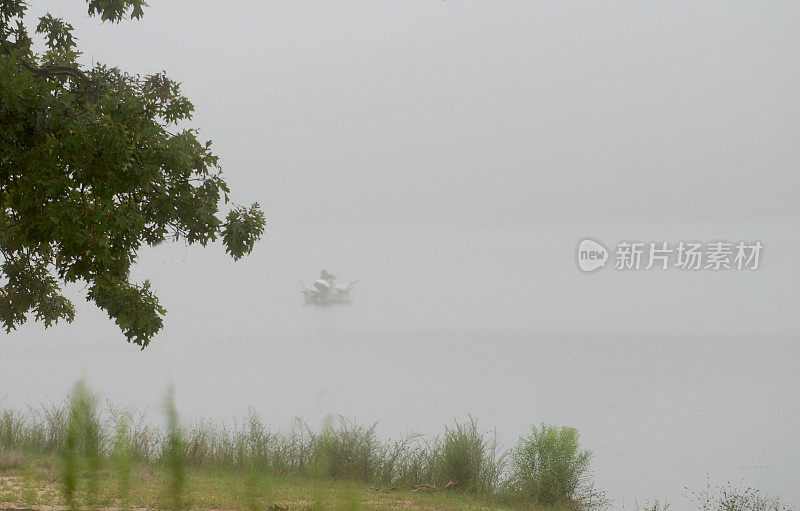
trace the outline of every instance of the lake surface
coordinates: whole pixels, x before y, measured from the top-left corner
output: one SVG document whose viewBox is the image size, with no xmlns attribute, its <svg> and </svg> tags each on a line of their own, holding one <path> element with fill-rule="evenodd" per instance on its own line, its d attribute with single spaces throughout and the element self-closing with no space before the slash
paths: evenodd
<svg viewBox="0 0 800 511">
<path fill-rule="evenodd" d="M 4 337 L 0 356 L 0 398 L 13 407 L 61 398 L 79 378 L 114 403 L 147 410 L 156 422 L 169 384 L 174 384 L 178 407 L 186 422 L 201 416 L 228 421 L 254 406 L 274 428 L 284 427 L 297 415 L 318 426 L 331 414 L 341 414 L 365 423 L 378 422 L 382 437 L 395 437 L 411 430 L 427 434 L 441 433 L 444 423 L 473 414 L 486 429 L 494 427 L 506 447 L 539 422 L 572 425 L 581 432 L 583 445 L 593 451 L 597 484 L 622 508 L 652 497 L 667 498 L 676 509 L 688 506 L 687 491 L 704 489 L 707 482 L 741 481 L 800 505 L 800 446 L 795 437 L 800 428 L 800 338 L 795 311 L 800 293 L 796 254 L 800 247 L 797 227 L 782 225 L 614 225 L 587 226 L 407 226 L 327 228 L 274 226 L 255 254 L 240 263 L 230 262 L 218 247 L 204 251 L 173 244 L 145 251 L 133 279 L 150 278 L 168 310 L 164 331 L 145 352 L 127 344 L 104 314 L 84 304 L 80 289 L 70 289 L 79 309 L 76 323 L 47 330 L 30 324 Z M 589 276 L 577 271 L 574 251 L 579 240 L 589 235 L 614 245 L 618 240 L 762 240 L 766 246 L 761 269 L 754 272 L 617 271 L 607 268 Z M 321 308 L 302 305 L 298 280 L 311 281 L 323 266 L 344 281 L 360 278 L 351 305 Z"/>
</svg>

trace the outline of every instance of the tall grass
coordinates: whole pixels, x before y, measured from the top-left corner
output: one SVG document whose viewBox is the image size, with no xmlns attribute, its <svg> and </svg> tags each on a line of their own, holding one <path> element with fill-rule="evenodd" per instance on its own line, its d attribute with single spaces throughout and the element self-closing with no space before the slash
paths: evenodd
<svg viewBox="0 0 800 511">
<path fill-rule="evenodd" d="M 175 406 L 173 391 L 170 387 L 165 408 L 168 422 L 166 436 L 163 443 L 162 461 L 168 471 L 169 477 L 167 485 L 167 493 L 169 509 L 181 509 L 185 508 L 184 491 L 186 480 L 185 461 L 186 463 L 187 444 L 184 439 L 178 420 L 177 410 Z"/>
<path fill-rule="evenodd" d="M 118 495 L 120 500 L 123 505 L 127 505 L 130 492 L 131 478 L 134 454 L 132 447 L 134 443 L 131 433 L 130 418 L 128 414 L 123 413 L 119 415 L 118 419 L 116 422 L 115 433 L 110 460 L 117 478 L 118 490 Z"/>
<path fill-rule="evenodd" d="M 304 478 L 361 482 L 380 487 L 412 488 L 420 486 L 431 489 L 495 496 L 502 490 L 505 494 L 514 486 L 509 482 L 514 473 L 506 470 L 507 453 L 501 449 L 495 435 L 481 429 L 472 417 L 446 425 L 442 434 L 431 438 L 410 434 L 391 441 L 381 440 L 374 425 L 362 425 L 341 416 L 317 431 L 298 418 L 285 430 L 271 430 L 260 415 L 251 409 L 243 420 L 221 425 L 204 419 L 186 427 L 181 426 L 171 393 L 166 404 L 166 427 L 162 429 L 151 426 L 142 415 L 110 405 L 99 406 L 98 401 L 79 384 L 66 406 L 42 406 L 39 410 L 0 410 L 0 450 L 25 454 L 60 455 L 63 469 L 63 491 L 66 503 L 72 507 L 89 500 L 79 498 L 82 492 L 90 495 L 98 470 L 106 466 L 115 476 L 120 502 L 124 504 L 130 491 L 131 471 L 135 466 L 150 465 L 169 475 L 163 494 L 163 505 L 173 509 L 183 509 L 191 504 L 186 499 L 187 470 L 209 468 L 237 471 L 246 476 L 245 499 L 254 510 L 263 504 L 271 476 L 294 475 Z"/>
<path fill-rule="evenodd" d="M 382 459 L 382 446 L 375 432 L 376 425 L 368 426 L 361 426 L 340 416 L 338 424 L 326 426 L 319 435 L 313 436 L 312 459 L 312 464 L 315 475 L 335 479 L 347 479 L 367 481 L 375 481 L 380 479 Z"/>
<path fill-rule="evenodd" d="M 5 409 L 0 412 L 0 446 L 12 446 L 18 449 L 34 454 L 57 453 L 63 444 L 67 431 L 67 419 L 69 411 L 69 403 L 61 405 L 43 405 L 38 408 L 29 408 L 25 411 L 10 409 Z"/>
<path fill-rule="evenodd" d="M 103 457 L 101 450 L 104 432 L 97 414 L 97 399 L 89 393 L 83 382 L 78 382 L 69 400 L 67 419 L 63 431 L 58 432 L 63 438 L 63 444 L 60 449 L 60 454 L 62 461 L 62 492 L 69 509 L 77 509 L 77 499 L 81 481 L 86 484 L 85 493 L 90 505 L 92 497 L 97 494 L 97 483 Z"/>
<path fill-rule="evenodd" d="M 465 490 L 474 493 L 492 493 L 497 489 L 504 466 L 505 454 L 498 455 L 498 444 L 496 435 L 489 439 L 479 428 L 475 418 L 469 417 L 465 423 L 455 422 L 453 426 L 446 426 L 444 436 L 436 442 L 432 455 L 432 479 L 441 486 Z"/>
</svg>

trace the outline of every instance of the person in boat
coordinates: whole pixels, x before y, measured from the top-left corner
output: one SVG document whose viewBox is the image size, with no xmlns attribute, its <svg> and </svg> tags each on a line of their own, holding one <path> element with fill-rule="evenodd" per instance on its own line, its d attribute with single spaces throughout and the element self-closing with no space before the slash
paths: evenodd
<svg viewBox="0 0 800 511">
<path fill-rule="evenodd" d="M 320 277 L 314 284 L 320 295 L 323 298 L 334 289 L 336 276 L 329 273 L 323 269 L 320 273 Z"/>
</svg>

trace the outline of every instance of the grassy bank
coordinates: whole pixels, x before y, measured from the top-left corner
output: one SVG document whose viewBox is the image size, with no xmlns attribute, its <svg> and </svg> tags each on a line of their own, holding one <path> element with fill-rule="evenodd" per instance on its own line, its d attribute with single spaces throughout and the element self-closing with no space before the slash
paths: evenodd
<svg viewBox="0 0 800 511">
<path fill-rule="evenodd" d="M 166 400 L 166 428 L 155 428 L 139 414 L 107 405 L 99 407 L 98 400 L 79 384 L 69 401 L 59 406 L 44 406 L 33 409 L 0 411 L 0 472 L 10 486 L 4 501 L 73 507 L 118 505 L 129 500 L 134 507 L 242 507 L 242 499 L 259 499 L 250 508 L 264 508 L 265 499 L 301 508 L 317 501 L 344 502 L 380 508 L 402 502 L 414 507 L 592 509 L 603 499 L 593 488 L 588 474 L 591 452 L 580 448 L 577 431 L 567 427 L 538 426 L 512 450 L 503 450 L 492 432 L 482 429 L 472 417 L 448 424 L 440 435 L 429 437 L 411 434 L 391 441 L 378 438 L 375 425 L 361 425 L 341 417 L 317 431 L 298 419 L 287 430 L 272 430 L 252 409 L 245 420 L 228 425 L 204 421 L 182 427 L 171 399 Z"/>
<path fill-rule="evenodd" d="M 490 497 L 470 494 L 466 492 L 379 488 L 360 482 L 317 479 L 296 475 L 264 475 L 256 478 L 245 472 L 220 468 L 190 468 L 186 472 L 186 479 L 179 507 L 187 509 L 297 510 L 332 509 L 392 510 L 403 509 L 453 510 L 554 509 L 568 509 L 564 506 L 526 506 L 501 502 Z M 118 474 L 111 470 L 101 470 L 93 484 L 97 487 L 91 495 L 81 491 L 71 506 L 78 508 L 175 509 L 175 501 L 171 486 L 172 474 L 161 466 L 143 465 L 134 468 L 130 475 L 130 489 L 124 495 L 120 493 Z M 27 457 L 18 468 L 0 470 L 0 508 L 69 509 L 69 504 L 63 495 L 60 458 L 34 458 Z M 79 484 L 86 486 L 89 482 L 83 479 Z"/>
<path fill-rule="evenodd" d="M 171 398 L 167 400 L 165 428 L 155 428 L 140 414 L 99 403 L 79 384 L 69 401 L 59 406 L 45 406 L 23 410 L 0 409 L 0 510 L 24 508 L 239 509 L 307 510 L 324 509 L 477 509 L 586 510 L 608 508 L 604 494 L 594 488 L 591 476 L 591 452 L 580 447 L 578 432 L 570 427 L 535 426 L 510 449 L 501 448 L 493 432 L 482 429 L 472 417 L 446 425 L 442 433 L 432 437 L 409 435 L 396 440 L 383 440 L 377 436 L 375 426 L 364 426 L 342 418 L 316 431 L 298 419 L 286 430 L 271 430 L 254 410 L 244 420 L 228 425 L 204 421 L 181 427 Z M 753 489 L 711 488 L 695 494 L 696 508 L 708 511 L 787 511 L 791 508 Z M 667 509 L 659 502 L 641 509 L 656 511 Z"/>
</svg>

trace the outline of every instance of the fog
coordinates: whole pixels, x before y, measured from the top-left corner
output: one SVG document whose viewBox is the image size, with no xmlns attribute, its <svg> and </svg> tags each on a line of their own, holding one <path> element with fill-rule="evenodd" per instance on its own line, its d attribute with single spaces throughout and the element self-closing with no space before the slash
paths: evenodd
<svg viewBox="0 0 800 511">
<path fill-rule="evenodd" d="M 204 250 L 179 243 L 144 249 L 131 278 L 151 281 L 168 312 L 164 330 L 143 353 L 129 345 L 106 315 L 85 303 L 82 288 L 69 288 L 79 310 L 76 322 L 46 330 L 32 323 L 6 336 L 0 355 L 0 399 L 15 406 L 61 398 L 80 377 L 113 402 L 157 412 L 170 383 L 185 421 L 202 416 L 226 421 L 254 406 L 276 428 L 298 415 L 320 425 L 328 414 L 343 413 L 394 437 L 410 429 L 435 435 L 446 421 L 472 414 L 509 446 L 532 425 L 544 421 L 578 427 L 584 445 L 594 451 L 597 481 L 619 505 L 665 496 L 680 510 L 685 486 L 700 489 L 711 481 L 744 480 L 797 505 L 800 449 L 793 438 L 800 425 L 798 298 L 800 120 L 800 5 L 789 2 L 381 2 L 216 2 L 153 1 L 142 20 L 109 27 L 87 17 L 82 1 L 42 1 L 31 7 L 32 13 L 50 12 L 74 22 L 85 63 L 99 61 L 144 74 L 165 69 L 197 106 L 193 125 L 214 142 L 237 203 L 260 202 L 270 223 L 254 254 L 235 264 L 218 245 Z M 613 246 L 619 241 L 760 240 L 765 246 L 758 271 L 617 271 L 611 267 L 586 275 L 576 268 L 576 245 L 588 236 Z M 299 282 L 311 283 L 323 267 L 345 281 L 359 278 L 351 304 L 332 307 L 303 306 Z"/>
</svg>

